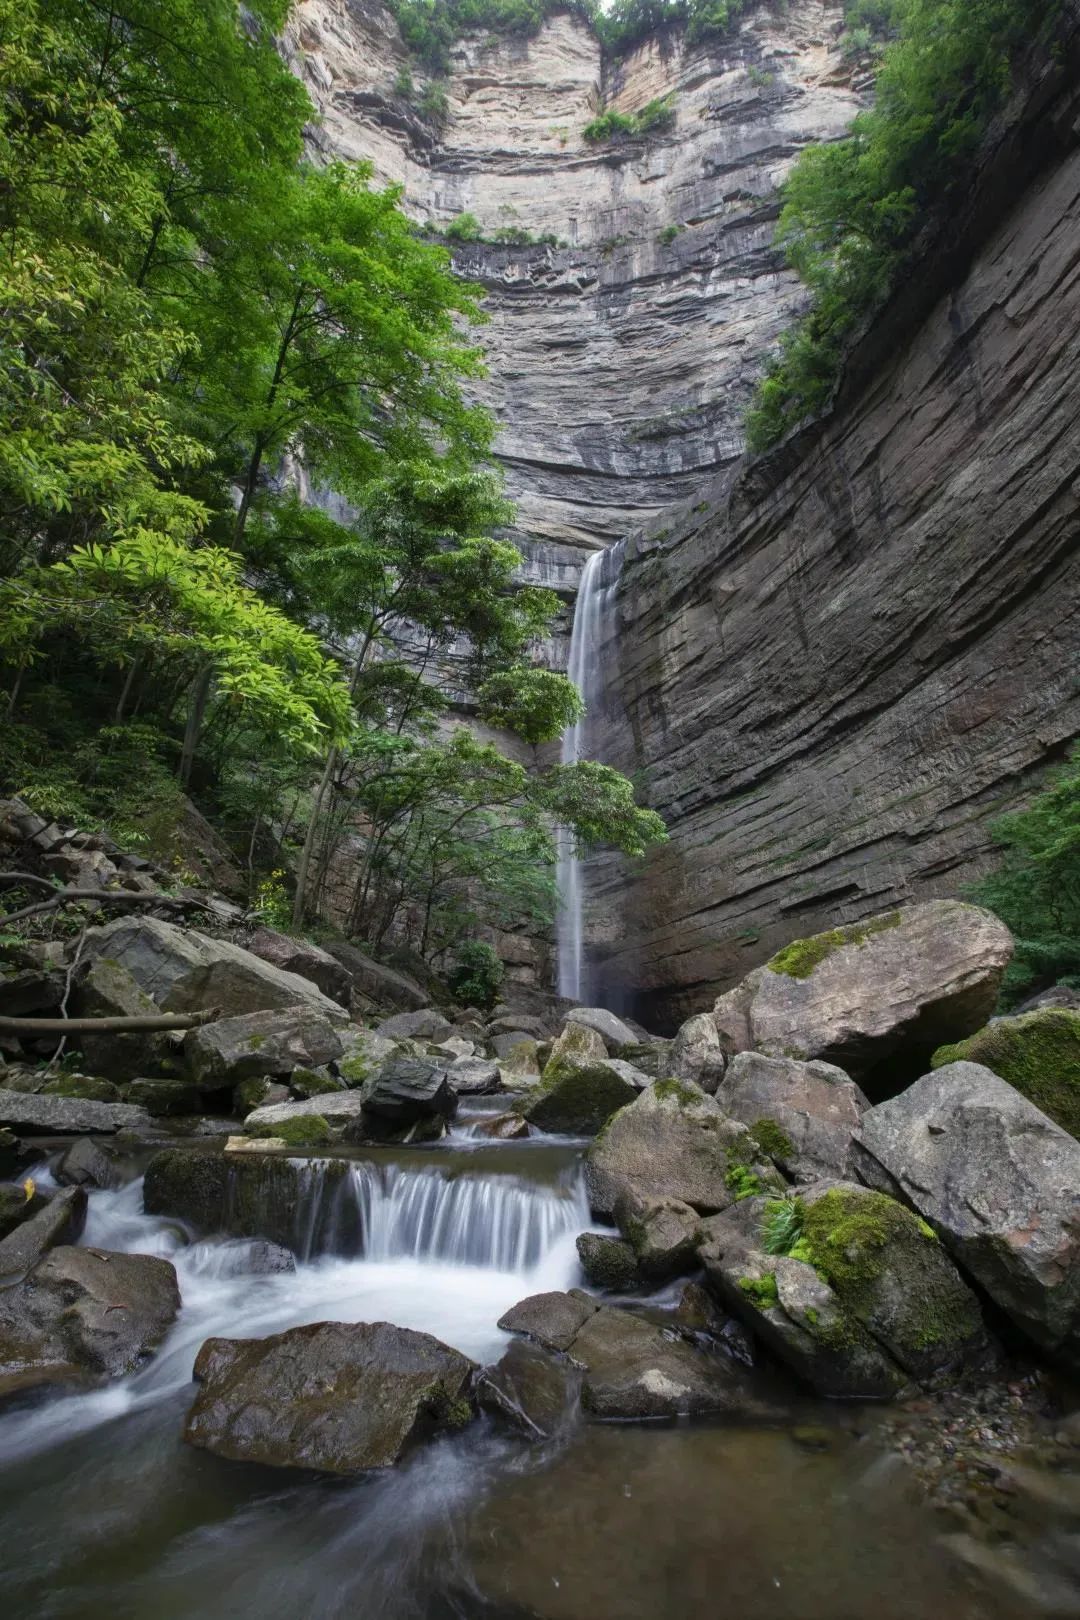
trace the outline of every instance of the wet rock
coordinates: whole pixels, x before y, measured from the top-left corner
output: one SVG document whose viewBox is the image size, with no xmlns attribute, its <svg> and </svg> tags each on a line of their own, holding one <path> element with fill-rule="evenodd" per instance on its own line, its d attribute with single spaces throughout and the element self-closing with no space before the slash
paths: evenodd
<svg viewBox="0 0 1080 1620">
<path fill-rule="evenodd" d="M 26 1184 L 0 1184 L 0 1240 L 5 1239 L 8 1235 L 45 1207 L 47 1200 L 30 1178 Z"/>
<path fill-rule="evenodd" d="M 123 1103 L 102 1103 L 54 1095 L 26 1094 L 0 1090 L 0 1124 L 25 1135 L 110 1134 L 123 1129 L 144 1130 L 150 1126 L 150 1117 L 143 1108 Z"/>
<path fill-rule="evenodd" d="M 727 1357 L 693 1345 L 629 1311 L 604 1306 L 585 1321 L 567 1349 L 572 1360 L 583 1368 L 582 1405 L 593 1418 L 630 1420 L 723 1413 L 762 1416 L 767 1410 L 752 1392 L 744 1374 Z"/>
<path fill-rule="evenodd" d="M 84 1229 L 88 1197 L 82 1188 L 71 1187 L 56 1193 L 27 1220 L 22 1222 L 0 1242 L 0 1280 L 6 1282 L 25 1275 L 52 1247 L 76 1242 Z"/>
<path fill-rule="evenodd" d="M 702 1218 L 691 1206 L 676 1198 L 654 1197 L 626 1189 L 616 1200 L 614 1215 L 621 1232 L 633 1251 L 638 1269 L 649 1282 L 661 1283 L 697 1267 L 696 1251 L 703 1238 Z"/>
<path fill-rule="evenodd" d="M 753 1358 L 750 1340 L 741 1325 L 722 1311 L 709 1291 L 698 1282 L 689 1282 L 683 1287 L 671 1316 L 672 1323 L 679 1331 L 692 1337 L 703 1336 L 721 1341 L 728 1352 L 745 1364 L 752 1364 Z"/>
<path fill-rule="evenodd" d="M 291 1101 L 291 1095 L 288 1086 L 280 1082 L 275 1082 L 264 1076 L 259 1076 L 243 1081 L 235 1089 L 233 1096 L 233 1111 L 242 1117 L 261 1107 Z"/>
<path fill-rule="evenodd" d="M 131 1081 L 124 1089 L 124 1101 L 143 1107 L 153 1117 L 175 1117 L 197 1114 L 202 1105 L 198 1091 L 186 1081 L 176 1079 L 156 1078 L 142 1078 Z"/>
<path fill-rule="evenodd" d="M 638 1088 L 613 1069 L 606 1057 L 577 1056 L 572 1050 L 575 1037 L 564 1046 L 563 1037 L 557 1042 L 539 1083 L 520 1104 L 523 1117 L 534 1127 L 548 1132 L 575 1135 L 596 1133 L 617 1110 L 633 1101 L 639 1094 Z M 599 1042 L 601 1038 L 583 1026 L 569 1026 L 566 1034 L 579 1030 L 582 1037 Z"/>
<path fill-rule="evenodd" d="M 73 977 L 72 1011 L 81 1017 L 148 1016 L 161 1010 L 150 996 L 143 991 L 127 968 L 109 957 L 98 957 L 80 964 Z M 86 1032 L 78 1038 L 86 1065 L 95 1072 L 121 1081 L 160 1074 L 171 1057 L 172 1047 L 167 1032 Z"/>
<path fill-rule="evenodd" d="M 377 1024 L 377 1033 L 385 1038 L 394 1039 L 410 1038 L 432 1041 L 444 1040 L 453 1033 L 453 1026 L 443 1014 L 429 1007 L 420 1010 L 397 1014 Z"/>
<path fill-rule="evenodd" d="M 103 1189 L 112 1188 L 122 1184 L 123 1176 L 111 1153 L 98 1143 L 85 1136 L 66 1149 L 55 1170 L 56 1179 L 62 1185 Z"/>
<path fill-rule="evenodd" d="M 461 1427 L 472 1415 L 470 1383 L 476 1365 L 432 1336 L 382 1323 L 343 1324 L 330 1322 L 301 1327 L 262 1339 L 209 1339 L 198 1353 L 193 1374 L 201 1387 L 184 1426 L 184 1440 L 228 1459 L 345 1475 L 395 1464 L 410 1445 L 441 1430 Z"/>
<path fill-rule="evenodd" d="M 498 1363 L 482 1370 L 477 1382 L 477 1393 L 480 1406 L 532 1439 L 541 1440 L 550 1438 L 568 1428 L 577 1405 L 581 1379 L 579 1371 L 568 1362 L 551 1356 L 525 1342 L 512 1342 Z"/>
<path fill-rule="evenodd" d="M 92 1248 L 58 1247 L 44 1257 L 21 1283 L 0 1293 L 0 1397 L 54 1384 L 95 1382 L 133 1372 L 160 1342 L 179 1311 L 180 1299 L 174 1268 L 167 1260 L 147 1255 L 115 1253 Z"/>
<path fill-rule="evenodd" d="M 981 1027 L 993 1011 L 1012 948 L 1011 934 L 992 913 L 955 900 L 922 903 L 792 943 L 716 1003 L 713 1012 L 722 1043 L 729 1052 L 753 1049 L 770 1056 L 823 1059 L 859 1077 L 886 1059 L 924 1060 L 942 1042 L 961 1039 Z"/>
<path fill-rule="evenodd" d="M 229 1167 L 219 1153 L 184 1147 L 164 1148 L 154 1155 L 147 1166 L 144 1177 L 143 1200 L 145 1213 L 180 1218 L 201 1233 L 226 1229 L 226 1209 L 229 1191 Z"/>
<path fill-rule="evenodd" d="M 930 1223 L 959 1265 L 1024 1332 L 1040 1345 L 1080 1367 L 1080 1144 L 989 1069 L 972 1063 L 952 1063 L 923 1077 L 899 1096 L 866 1112 L 853 1142 L 852 1160 L 861 1180 L 905 1200 Z"/>
<path fill-rule="evenodd" d="M 349 1088 L 359 1088 L 374 1078 L 384 1061 L 399 1050 L 397 1042 L 368 1029 L 350 1026 L 340 1032 L 343 1051 L 334 1066 Z"/>
<path fill-rule="evenodd" d="M 183 1059 L 194 1083 L 203 1089 L 222 1089 L 256 1076 L 288 1076 L 297 1068 L 313 1069 L 340 1057 L 344 1051 L 337 1029 L 320 1014 L 302 1005 L 271 1011 L 260 1011 L 215 1022 L 189 1031 L 183 1041 Z"/>
<path fill-rule="evenodd" d="M 431 1060 L 401 1056 L 388 1059 L 383 1065 L 376 1079 L 365 1091 L 363 1098 L 362 1129 L 378 1139 L 399 1137 L 420 1122 L 435 1119 L 443 1122 L 453 1116 L 457 1108 L 457 1097 L 449 1082 L 446 1070 Z"/>
<path fill-rule="evenodd" d="M 738 1195 L 781 1182 L 775 1170 L 763 1157 L 744 1125 L 726 1118 L 714 1099 L 689 1082 L 662 1080 L 642 1092 L 631 1105 L 613 1116 L 586 1153 L 586 1172 L 590 1203 L 599 1216 L 612 1216 L 619 1193 L 630 1192 L 644 1196 L 677 1198 L 706 1214 L 726 1209 Z"/>
<path fill-rule="evenodd" d="M 88 959 L 109 958 L 126 968 L 143 991 L 165 1010 L 183 1012 L 219 1008 L 225 1018 L 304 1005 L 333 1024 L 347 1023 L 347 1013 L 306 979 L 273 966 L 241 947 L 152 917 L 123 917 L 88 933 L 83 950 Z"/>
<path fill-rule="evenodd" d="M 262 927 L 254 933 L 248 942 L 248 947 L 253 954 L 285 971 L 299 976 L 311 982 L 329 998 L 345 1008 L 349 1007 L 353 985 L 352 976 L 344 965 L 327 951 L 305 940 L 299 939 Z"/>
<path fill-rule="evenodd" d="M 603 1008 L 593 1007 L 574 1007 L 567 1015 L 567 1025 L 577 1025 L 591 1029 L 602 1037 L 608 1054 L 617 1057 L 627 1048 L 635 1048 L 640 1042 L 640 1036 L 617 1016 Z"/>
<path fill-rule="evenodd" d="M 936 1069 L 953 1062 L 970 1062 L 986 1066 L 1072 1135 L 1080 1139 L 1080 1012 L 1051 1005 L 1020 1016 L 999 1018 L 964 1041 L 940 1048 L 932 1055 L 931 1066 Z"/>
<path fill-rule="evenodd" d="M 296 1261 L 291 1251 L 283 1246 L 263 1240 L 246 1240 L 240 1239 L 216 1246 L 217 1275 L 229 1277 L 288 1274 L 296 1271 Z"/>
<path fill-rule="evenodd" d="M 459 1096 L 493 1094 L 503 1089 L 498 1064 L 492 1060 L 474 1057 L 459 1057 L 449 1064 L 446 1071 L 450 1085 Z"/>
<path fill-rule="evenodd" d="M 362 1093 L 355 1091 L 327 1093 L 317 1099 L 317 1105 L 301 1100 L 261 1105 L 244 1118 L 244 1130 L 248 1135 L 273 1134 L 293 1121 L 310 1117 L 316 1112 L 333 1128 L 342 1128 L 351 1121 L 359 1119 L 363 1112 L 364 1100 Z"/>
<path fill-rule="evenodd" d="M 37 1089 L 37 1095 L 62 1097 L 106 1103 L 116 1103 L 126 1099 L 118 1086 L 112 1082 L 95 1076 L 76 1074 L 64 1074 L 52 1080 L 47 1080 Z"/>
<path fill-rule="evenodd" d="M 580 1234 L 576 1241 L 578 1256 L 587 1281 L 595 1287 L 619 1293 L 632 1291 L 643 1286 L 645 1281 L 638 1267 L 634 1249 L 625 1239 L 594 1232 Z"/>
<path fill-rule="evenodd" d="M 705 1093 L 714 1094 L 724 1074 L 726 1061 L 714 1019 L 706 1014 L 698 1014 L 685 1021 L 679 1029 L 667 1055 L 666 1072 L 672 1076 L 698 1084 Z"/>
<path fill-rule="evenodd" d="M 787 1058 L 769 1058 L 757 1053 L 736 1054 L 715 1096 L 724 1113 L 747 1124 L 763 1149 L 789 1176 L 810 1179 L 844 1173 L 851 1137 L 869 1103 L 859 1088 L 842 1070 L 822 1062 L 803 1063 Z"/>
<path fill-rule="evenodd" d="M 374 960 L 351 943 L 340 941 L 327 943 L 326 949 L 349 973 L 353 994 L 372 1005 L 396 1007 L 406 1011 L 426 1008 L 430 998 L 428 992 L 408 974 Z"/>
<path fill-rule="evenodd" d="M 521 1334 L 549 1350 L 565 1351 L 585 1321 L 599 1309 L 598 1303 L 577 1289 L 566 1292 L 553 1291 L 530 1296 L 519 1302 L 500 1318 L 497 1325 L 502 1330 Z"/>
<path fill-rule="evenodd" d="M 477 1122 L 475 1129 L 477 1135 L 496 1140 L 520 1140 L 528 1137 L 530 1133 L 528 1123 L 518 1114 L 508 1113 Z"/>
</svg>

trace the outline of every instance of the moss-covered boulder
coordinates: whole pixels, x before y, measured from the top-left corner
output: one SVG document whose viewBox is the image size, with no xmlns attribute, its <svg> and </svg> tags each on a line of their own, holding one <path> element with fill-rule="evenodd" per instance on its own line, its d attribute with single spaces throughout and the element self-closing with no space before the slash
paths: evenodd
<svg viewBox="0 0 1080 1620">
<path fill-rule="evenodd" d="M 615 1292 L 627 1292 L 641 1287 L 645 1281 L 639 1269 L 633 1246 L 623 1238 L 595 1232 L 581 1233 L 575 1242 L 584 1277 L 592 1286 Z"/>
<path fill-rule="evenodd" d="M 150 1077 L 135 1079 L 124 1088 L 124 1101 L 144 1107 L 153 1117 L 174 1117 L 196 1114 L 200 1108 L 200 1097 L 195 1088 L 184 1080 Z"/>
<path fill-rule="evenodd" d="M 984 1066 L 1006 1081 L 1062 1128 L 1080 1140 L 1080 1013 L 1066 1009 L 1049 1007 L 1018 1016 L 998 1019 L 960 1043 L 941 1047 L 932 1055 L 933 1070 L 955 1062 L 968 1061 Z"/>
<path fill-rule="evenodd" d="M 702 1218 L 691 1206 L 676 1198 L 643 1196 L 640 1192 L 626 1190 L 616 1201 L 615 1218 L 621 1232 L 632 1250 L 637 1267 L 645 1278 L 654 1283 L 660 1283 L 695 1269 L 697 1265 L 696 1251 L 703 1238 Z"/>
<path fill-rule="evenodd" d="M 65 1074 L 44 1083 L 39 1090 L 39 1095 L 62 1097 L 106 1103 L 116 1103 L 122 1100 L 121 1090 L 115 1083 L 99 1077 L 76 1074 Z M 132 1097 L 131 1102 L 138 1101 Z"/>
<path fill-rule="evenodd" d="M 589 1041 L 603 1043 L 595 1032 L 583 1026 L 570 1025 L 567 1032 L 570 1039 L 560 1052 L 558 1042 L 538 1084 L 520 1100 L 519 1111 L 529 1124 L 545 1132 L 573 1135 L 588 1135 L 597 1132 L 612 1115 L 637 1097 L 639 1089 L 619 1071 L 620 1065 L 604 1056 L 573 1056 L 575 1044 Z"/>
<path fill-rule="evenodd" d="M 183 1041 L 184 1063 L 193 1082 L 202 1089 L 232 1088 L 243 1080 L 255 1076 L 288 1077 L 297 1069 L 312 1070 L 341 1057 L 344 1051 L 338 1027 L 319 1013 L 303 1005 L 258 1012 L 222 1019 L 189 1031 Z"/>
<path fill-rule="evenodd" d="M 319 1253 L 333 1240 L 336 1187 L 350 1171 L 346 1160 L 305 1160 L 264 1153 L 227 1157 L 219 1150 L 176 1146 L 158 1151 L 147 1166 L 143 1189 L 145 1212 L 179 1218 L 201 1235 L 224 1233 L 235 1237 L 262 1238 L 283 1245 L 302 1257 Z M 290 1145 L 298 1148 L 321 1145 L 307 1141 Z"/>
<path fill-rule="evenodd" d="M 289 1088 L 295 1097 L 305 1100 L 348 1089 L 344 1082 L 333 1075 L 326 1069 L 310 1069 L 301 1067 L 294 1070 L 289 1077 Z"/>
</svg>

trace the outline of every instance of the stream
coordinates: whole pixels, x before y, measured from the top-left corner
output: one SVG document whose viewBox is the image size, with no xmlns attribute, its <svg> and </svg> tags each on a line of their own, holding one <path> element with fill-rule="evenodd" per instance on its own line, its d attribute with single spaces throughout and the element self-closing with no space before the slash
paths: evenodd
<svg viewBox="0 0 1080 1620">
<path fill-rule="evenodd" d="M 342 1481 L 230 1463 L 180 1442 L 196 1351 L 209 1335 L 257 1336 L 320 1320 L 391 1322 L 432 1333 L 483 1363 L 498 1358 L 509 1339 L 495 1324 L 507 1308 L 529 1293 L 581 1285 L 574 1238 L 591 1225 L 576 1142 L 476 1143 L 466 1119 L 445 1146 L 369 1152 L 332 1177 L 312 1158 L 297 1209 L 296 1272 L 245 1276 L 246 1240 L 190 1241 L 175 1222 L 143 1214 L 141 1177 L 117 1191 L 92 1192 L 83 1244 L 167 1256 L 177 1270 L 184 1305 L 162 1348 L 140 1372 L 107 1388 L 5 1413 L 0 1420 L 0 1576 L 8 1614 L 63 1620 L 217 1620 L 221 1617 L 361 1617 L 365 1620 L 529 1620 L 888 1620 L 1017 1620 L 1021 1611 L 995 1605 L 965 1583 L 938 1544 L 938 1527 L 858 1411 L 793 1398 L 787 1426 L 586 1424 L 572 1414 L 559 1438 L 537 1447 L 482 1417 L 466 1431 L 418 1450 L 393 1472 Z M 811 1448 L 797 1425 L 817 1425 Z"/>
</svg>

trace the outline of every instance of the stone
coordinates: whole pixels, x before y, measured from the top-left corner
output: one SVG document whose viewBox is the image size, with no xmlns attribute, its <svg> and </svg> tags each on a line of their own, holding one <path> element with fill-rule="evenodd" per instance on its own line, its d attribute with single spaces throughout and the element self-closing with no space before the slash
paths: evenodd
<svg viewBox="0 0 1080 1620">
<path fill-rule="evenodd" d="M 124 1089 L 124 1101 L 143 1107 L 153 1117 L 171 1117 L 192 1115 L 198 1113 L 202 1104 L 197 1090 L 187 1082 L 179 1079 L 155 1078 L 141 1078 L 131 1081 Z"/>
<path fill-rule="evenodd" d="M 539 1084 L 528 1093 L 518 1105 L 523 1117 L 535 1128 L 556 1134 L 583 1135 L 596 1133 L 615 1112 L 637 1098 L 638 1088 L 609 1067 L 609 1060 L 578 1060 L 564 1052 L 560 1056 L 557 1047 L 545 1068 Z"/>
<path fill-rule="evenodd" d="M 432 1044 L 430 1049 L 433 1056 L 442 1058 L 448 1066 L 454 1059 L 471 1058 L 475 1055 L 476 1047 L 475 1043 L 460 1036 L 450 1036 L 446 1041 Z"/>
<path fill-rule="evenodd" d="M 274 1134 L 277 1129 L 295 1120 L 311 1117 L 316 1109 L 310 1101 L 296 1100 L 263 1105 L 253 1110 L 244 1119 L 244 1129 L 247 1134 L 258 1135 L 263 1133 Z M 330 1126 L 343 1128 L 349 1122 L 360 1118 L 364 1107 L 364 1095 L 357 1090 L 322 1095 L 317 1100 L 317 1112 Z"/>
<path fill-rule="evenodd" d="M 121 1103 L 102 1103 L 54 1095 L 24 1094 L 0 1089 L 0 1125 L 26 1135 L 108 1134 L 121 1130 L 144 1130 L 150 1126 L 150 1116 L 143 1108 Z"/>
<path fill-rule="evenodd" d="M 575 1335 L 567 1351 L 573 1361 L 584 1368 L 581 1396 L 584 1409 L 593 1418 L 631 1420 L 679 1417 L 723 1413 L 762 1417 L 767 1409 L 751 1389 L 744 1373 L 727 1357 L 693 1345 L 627 1310 L 604 1306 L 589 1317 Z"/>
<path fill-rule="evenodd" d="M 169 1261 L 155 1256 L 109 1252 L 94 1248 L 57 1247 L 47 1254 L 21 1282 L 0 1292 L 0 1398 L 54 1385 L 96 1383 L 135 1371 L 159 1344 L 179 1311 L 180 1299 L 175 1270 Z"/>
<path fill-rule="evenodd" d="M 521 1334 L 548 1350 L 566 1351 L 584 1322 L 599 1309 L 598 1304 L 582 1291 L 574 1289 L 568 1292 L 553 1291 L 530 1296 L 520 1301 L 500 1318 L 497 1324 L 504 1331 Z"/>
<path fill-rule="evenodd" d="M 59 1016 L 66 985 L 66 974 L 58 970 L 31 968 L 20 972 L 0 976 L 0 1017 Z"/>
<path fill-rule="evenodd" d="M 1045 1008 L 1061 1008 L 1074 1011 L 1080 1011 L 1080 989 L 1063 984 L 1058 984 L 1048 989 L 1041 991 L 1027 999 L 1013 1010 L 1017 1016 Z"/>
<path fill-rule="evenodd" d="M 385 1060 L 399 1050 L 396 1040 L 377 1034 L 371 1030 L 353 1025 L 340 1032 L 344 1054 L 335 1061 L 336 1070 L 350 1088 L 360 1087 L 373 1079 Z"/>
<path fill-rule="evenodd" d="M 353 985 L 352 975 L 342 963 L 327 951 L 307 941 L 261 927 L 248 939 L 248 949 L 259 958 L 313 983 L 329 998 L 345 1008 L 349 1007 Z"/>
<path fill-rule="evenodd" d="M 0 1241 L 0 1283 L 7 1284 L 22 1277 L 34 1267 L 46 1252 L 60 1244 L 74 1243 L 82 1233 L 86 1220 L 87 1194 L 81 1187 L 70 1187 L 54 1194 L 47 1202 Z"/>
<path fill-rule="evenodd" d="M 567 1024 L 576 1024 L 593 1030 L 602 1037 L 609 1055 L 616 1057 L 621 1056 L 625 1048 L 634 1048 L 640 1044 L 640 1036 L 614 1014 L 601 1007 L 574 1007 L 567 1013 Z"/>
<path fill-rule="evenodd" d="M 306 979 L 276 967 L 229 941 L 215 939 L 152 917 L 125 916 L 87 934 L 83 954 L 89 959 L 108 958 L 125 966 L 141 989 L 165 1011 L 188 1012 L 218 1008 L 224 1018 L 303 1005 L 335 1025 L 348 1022 L 347 1013 Z"/>
<path fill-rule="evenodd" d="M 647 1072 L 621 1057 L 599 1060 L 599 1066 L 606 1069 L 637 1091 L 645 1090 L 652 1082 L 652 1077 Z"/>
<path fill-rule="evenodd" d="M 446 1072 L 450 1085 L 459 1096 L 476 1095 L 486 1095 L 499 1092 L 502 1088 L 499 1065 L 495 1061 L 476 1057 L 460 1057 L 448 1064 Z"/>
<path fill-rule="evenodd" d="M 296 1271 L 296 1260 L 290 1250 L 278 1244 L 259 1239 L 251 1240 L 238 1239 L 225 1242 L 215 1246 L 213 1257 L 216 1264 L 215 1276 L 229 1277 L 290 1274 Z"/>
<path fill-rule="evenodd" d="M 23 1184 L 0 1183 L 0 1240 L 4 1239 L 17 1228 L 45 1207 L 48 1200 L 37 1188 L 32 1177 L 28 1177 Z"/>
<path fill-rule="evenodd" d="M 105 1189 L 113 1188 L 123 1183 L 123 1174 L 110 1152 L 101 1144 L 87 1137 L 82 1137 L 65 1150 L 55 1169 L 56 1179 L 61 1185 Z"/>
<path fill-rule="evenodd" d="M 119 1087 L 111 1081 L 88 1075 L 64 1073 L 51 1080 L 47 1080 L 36 1089 L 36 1094 L 43 1097 L 53 1096 L 104 1103 L 117 1103 L 127 1100 Z M 132 1098 L 132 1102 L 137 1103 L 138 1099 Z"/>
<path fill-rule="evenodd" d="M 577 1402 L 580 1385 L 580 1372 L 567 1361 L 555 1359 L 526 1342 L 513 1341 L 499 1362 L 482 1370 L 477 1381 L 477 1396 L 481 1407 L 531 1439 L 544 1440 L 554 1437 L 569 1426 Z"/>
<path fill-rule="evenodd" d="M 470 1382 L 476 1364 L 429 1335 L 383 1323 L 350 1324 L 322 1322 L 259 1339 L 210 1339 L 200 1348 L 193 1374 L 200 1387 L 182 1432 L 186 1442 L 232 1460 L 345 1475 L 394 1465 L 409 1447 L 441 1430 L 461 1428 L 472 1416 Z"/>
<path fill-rule="evenodd" d="M 449 1082 L 446 1070 L 430 1060 L 400 1056 L 388 1058 L 363 1096 L 362 1129 L 380 1138 L 396 1136 L 409 1130 L 419 1122 L 435 1117 L 445 1121 L 453 1116 L 457 1108 L 457 1097 Z"/>
<path fill-rule="evenodd" d="M 715 1020 L 707 1014 L 697 1014 L 684 1022 L 680 1027 L 667 1055 L 665 1071 L 672 1076 L 698 1084 L 706 1093 L 715 1094 L 724 1074 L 726 1059 L 721 1044 Z"/>
<path fill-rule="evenodd" d="M 324 1066 L 318 1069 L 296 1068 L 289 1077 L 289 1089 L 292 1095 L 299 1099 L 308 1100 L 349 1089 L 345 1082 Z"/>
<path fill-rule="evenodd" d="M 586 1152 L 586 1178 L 591 1207 L 598 1216 L 611 1217 L 620 1193 L 678 1198 L 703 1214 L 721 1211 L 734 1201 L 737 1193 L 751 1190 L 739 1175 L 758 1178 L 761 1186 L 783 1185 L 770 1164 L 766 1163 L 746 1127 L 726 1117 L 713 1099 L 688 1082 L 664 1080 L 639 1093 L 635 1101 L 613 1116 Z"/>
<path fill-rule="evenodd" d="M 327 944 L 326 951 L 349 972 L 353 993 L 372 1005 L 394 1007 L 407 1011 L 425 1008 L 429 1000 L 429 993 L 410 976 L 385 964 L 377 962 L 350 942 L 334 941 Z"/>
<path fill-rule="evenodd" d="M 397 1040 L 405 1038 L 411 1038 L 435 1042 L 444 1040 L 454 1032 L 450 1021 L 441 1013 L 429 1007 L 423 1009 L 397 1014 L 380 1022 L 377 1026 L 377 1033 L 386 1038 Z"/>
<path fill-rule="evenodd" d="M 768 1058 L 758 1053 L 742 1052 L 733 1058 L 715 1097 L 725 1114 L 746 1124 L 764 1151 L 791 1177 L 814 1180 L 825 1174 L 842 1174 L 846 1166 L 851 1137 L 869 1103 L 860 1089 L 841 1069 L 823 1062 L 804 1063 L 790 1058 Z"/>
<path fill-rule="evenodd" d="M 696 1251 L 703 1237 L 702 1218 L 691 1206 L 676 1198 L 652 1197 L 628 1189 L 617 1197 L 614 1213 L 619 1229 L 632 1248 L 637 1266 L 643 1277 L 656 1285 L 697 1268 Z"/>
<path fill-rule="evenodd" d="M 551 1066 L 557 1066 L 568 1061 L 576 1065 L 606 1060 L 609 1056 L 606 1044 L 601 1034 L 588 1025 L 579 1023 L 567 1023 L 553 1044 L 544 1072 Z"/>
<path fill-rule="evenodd" d="M 227 1136 L 224 1147 L 224 1154 L 228 1156 L 287 1152 L 290 1146 L 303 1145 L 310 1142 L 318 1146 L 322 1140 L 322 1130 L 326 1123 L 308 1115 L 292 1123 L 294 1127 L 287 1136 L 283 1134 L 252 1137 L 235 1135 Z"/>
<path fill-rule="evenodd" d="M 284 1083 L 271 1081 L 268 1077 L 260 1076 L 243 1081 L 235 1089 L 233 1096 L 233 1112 L 243 1117 L 262 1106 L 289 1102 L 291 1098 L 290 1090 Z"/>
<path fill-rule="evenodd" d="M 746 1008 L 746 1045 L 769 1056 L 821 1059 L 859 1077 L 887 1060 L 922 1064 L 942 1041 L 959 1039 L 981 1027 L 993 1010 L 1013 947 L 1008 929 L 991 912 L 957 901 L 933 901 L 884 914 L 787 945 L 756 975 Z M 713 1011 L 722 1037 L 732 1035 L 727 997 Z"/>
<path fill-rule="evenodd" d="M 1035 1343 L 1080 1367 L 1080 1144 L 987 1067 L 963 1062 L 946 1065 L 924 1076 L 899 1096 L 866 1111 L 852 1144 L 852 1162 L 861 1180 L 904 1200 L 931 1225 L 964 1273 Z"/>
<path fill-rule="evenodd" d="M 494 1140 L 518 1140 L 528 1138 L 530 1130 L 526 1121 L 518 1114 L 508 1113 L 477 1121 L 474 1128 L 475 1135 Z"/>
<path fill-rule="evenodd" d="M 501 1034 L 519 1032 L 522 1036 L 531 1037 L 538 1041 L 542 1040 L 549 1036 L 550 1030 L 545 1019 L 522 1013 L 508 1013 L 489 1020 L 484 1033 L 489 1038 L 493 1038 Z"/>
<path fill-rule="evenodd" d="M 153 999 L 143 991 L 127 968 L 109 957 L 96 957 L 79 965 L 73 976 L 72 1012 L 81 1017 L 149 1016 L 161 1011 Z M 172 1051 L 168 1032 L 85 1032 L 78 1038 L 84 1061 L 93 1072 L 121 1081 L 163 1073 Z"/>
<path fill-rule="evenodd" d="M 576 1245 L 580 1263 L 587 1281 L 594 1287 L 618 1293 L 629 1292 L 642 1287 L 645 1281 L 639 1269 L 634 1249 L 624 1238 L 593 1232 L 579 1234 Z"/>
<path fill-rule="evenodd" d="M 510 1059 L 516 1054 L 520 1055 L 525 1052 L 535 1055 L 537 1051 L 537 1042 L 528 1032 L 518 1029 L 513 1029 L 496 1035 L 489 1040 L 488 1045 L 497 1058 Z"/>
<path fill-rule="evenodd" d="M 540 1077 L 537 1045 L 531 1040 L 519 1043 L 498 1060 L 499 1076 L 503 1089 L 520 1092 L 527 1091 L 536 1085 Z"/>
<path fill-rule="evenodd" d="M 343 1046 L 336 1027 L 304 1004 L 272 1011 L 261 1011 L 219 1020 L 191 1030 L 185 1035 L 182 1048 L 184 1062 L 194 1083 L 204 1090 L 231 1088 L 243 1080 L 261 1075 L 288 1076 L 297 1068 L 314 1068 L 342 1056 Z"/>
<path fill-rule="evenodd" d="M 937 1049 L 930 1062 L 934 1070 L 952 1062 L 969 1062 L 985 1066 L 1007 1082 L 1070 1134 L 1080 1139 L 1080 1012 L 1058 1006 L 1047 1006 L 1019 1016 L 999 1018 L 964 1041 Z"/>
</svg>

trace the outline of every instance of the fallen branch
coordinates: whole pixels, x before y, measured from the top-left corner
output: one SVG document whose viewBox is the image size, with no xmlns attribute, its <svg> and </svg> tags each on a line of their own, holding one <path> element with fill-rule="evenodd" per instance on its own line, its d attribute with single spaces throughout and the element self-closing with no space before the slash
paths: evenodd
<svg viewBox="0 0 1080 1620">
<path fill-rule="evenodd" d="M 34 915 L 42 914 L 74 901 L 86 900 L 125 905 L 175 906 L 212 910 L 203 903 L 189 898 L 167 896 L 157 893 L 148 893 L 122 890 L 66 888 L 58 891 L 48 900 L 33 904 L 6 915 L 0 915 L 0 927 L 10 925 Z"/>
<path fill-rule="evenodd" d="M 24 1036 L 59 1034 L 131 1032 L 148 1032 L 192 1029 L 214 1021 L 220 1016 L 221 1010 L 217 1008 L 191 1013 L 71 1018 L 0 1017 L 0 1033 Z"/>
</svg>

